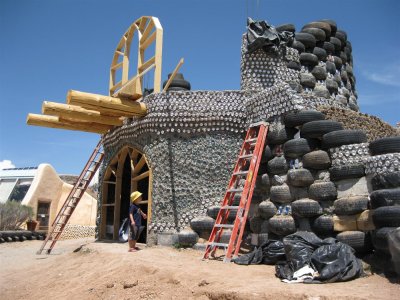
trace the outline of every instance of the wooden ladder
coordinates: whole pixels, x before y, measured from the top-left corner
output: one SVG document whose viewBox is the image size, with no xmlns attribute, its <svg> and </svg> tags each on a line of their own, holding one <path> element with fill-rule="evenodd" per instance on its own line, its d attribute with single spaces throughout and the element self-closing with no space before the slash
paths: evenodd
<svg viewBox="0 0 400 300">
<path fill-rule="evenodd" d="M 225 248 L 225 255 L 224 262 L 230 262 L 233 257 L 237 257 L 240 247 L 246 222 L 257 177 L 259 167 L 266 139 L 268 128 L 268 123 L 264 122 L 260 122 L 250 125 L 248 130 L 238 158 L 220 209 L 217 216 L 215 223 L 209 238 L 203 258 L 206 259 L 210 256 L 214 256 L 217 248 Z M 222 234 L 225 229 L 231 229 L 232 231 L 228 244 L 220 242 Z M 236 211 L 236 216 L 233 224 L 228 224 L 228 219 L 231 211 Z M 236 193 L 241 195 L 239 206 L 233 206 Z M 241 179 L 245 179 L 244 184 Z"/>
<path fill-rule="evenodd" d="M 45 250 L 47 254 L 50 254 L 53 248 L 60 237 L 73 212 L 84 194 L 94 175 L 98 169 L 103 158 L 104 154 L 102 148 L 102 141 L 99 141 L 91 156 L 86 164 L 79 177 L 65 201 L 62 207 L 56 217 L 41 247 L 36 254 L 41 254 Z M 46 245 L 50 240 L 51 242 L 50 247 L 45 249 Z"/>
</svg>

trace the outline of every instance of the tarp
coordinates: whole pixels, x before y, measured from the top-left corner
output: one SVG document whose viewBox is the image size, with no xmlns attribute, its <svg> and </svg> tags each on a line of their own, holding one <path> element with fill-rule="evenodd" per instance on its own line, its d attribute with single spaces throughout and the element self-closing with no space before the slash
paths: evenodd
<svg viewBox="0 0 400 300">
<path fill-rule="evenodd" d="M 280 47 L 289 43 L 293 42 L 293 33 L 288 31 L 278 32 L 274 27 L 270 25 L 265 21 L 255 21 L 248 17 L 247 22 L 247 47 L 249 54 L 259 49 L 263 49 L 266 53 L 276 53 Z"/>
<path fill-rule="evenodd" d="M 235 263 L 244 265 L 255 264 L 275 264 L 276 272 L 276 276 L 287 282 L 324 283 L 333 282 L 346 281 L 357 278 L 363 275 L 362 262 L 354 256 L 354 249 L 347 245 L 340 242 L 333 238 L 329 238 L 322 240 L 313 233 L 304 231 L 292 234 L 283 238 L 283 242 L 277 241 L 268 241 L 253 251 L 234 260 Z"/>
</svg>

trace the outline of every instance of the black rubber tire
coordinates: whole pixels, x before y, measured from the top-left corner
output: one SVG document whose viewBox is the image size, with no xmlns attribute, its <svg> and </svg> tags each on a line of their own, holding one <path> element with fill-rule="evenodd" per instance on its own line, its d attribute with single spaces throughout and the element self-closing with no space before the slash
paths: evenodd
<svg viewBox="0 0 400 300">
<path fill-rule="evenodd" d="M 366 233 L 359 231 L 346 231 L 339 233 L 336 237 L 337 240 L 348 245 L 353 248 L 356 252 L 363 253 L 367 252 L 371 250 L 371 244 L 369 238 L 369 237 Z"/>
<path fill-rule="evenodd" d="M 320 150 L 315 150 L 317 151 L 313 151 L 306 154 L 302 157 L 303 167 L 306 168 L 317 170 L 323 170 L 329 168 L 331 165 L 331 161 L 329 155 L 326 151 Z"/>
<path fill-rule="evenodd" d="M 284 154 L 286 158 L 299 158 L 303 156 L 303 155 L 312 151 L 313 146 L 312 142 L 304 138 L 300 138 L 298 139 L 293 139 L 286 142 L 283 147 Z"/>
<path fill-rule="evenodd" d="M 287 173 L 288 169 L 288 165 L 286 161 L 285 157 L 281 156 L 282 157 L 275 157 L 269 161 L 268 162 L 267 169 L 269 174 L 274 175 L 282 175 Z"/>
<path fill-rule="evenodd" d="M 312 222 L 312 228 L 316 233 L 325 234 L 332 234 L 334 230 L 334 222 L 332 216 L 326 215 L 322 215 L 318 217 Z"/>
<path fill-rule="evenodd" d="M 327 61 L 325 66 L 328 73 L 333 74 L 331 75 L 335 75 L 336 73 L 336 67 L 334 63 L 330 61 Z M 328 85 L 327 88 L 329 89 Z M 337 88 L 336 89 L 337 91 Z"/>
<path fill-rule="evenodd" d="M 307 53 L 305 52 L 300 54 L 300 58 L 299 59 L 301 64 L 306 66 L 313 67 L 317 65 L 319 61 L 317 56 L 311 53 Z"/>
<path fill-rule="evenodd" d="M 309 197 L 312 199 L 319 201 L 332 201 L 336 199 L 338 194 L 337 189 L 334 183 L 329 181 L 327 182 L 316 182 L 309 186 Z"/>
<path fill-rule="evenodd" d="M 293 139 L 293 138 L 297 131 L 297 129 L 284 127 L 279 127 L 281 128 L 274 128 L 269 130 L 268 133 L 267 138 L 267 142 L 270 144 L 274 144 L 276 145 L 283 144 L 287 141 Z"/>
<path fill-rule="evenodd" d="M 313 52 L 313 54 L 317 56 L 320 61 L 324 61 L 325 62 L 327 58 L 327 54 L 326 50 L 320 47 L 314 47 Z"/>
<path fill-rule="evenodd" d="M 345 31 L 341 30 L 337 30 L 335 34 L 335 37 L 340 40 L 342 45 L 344 46 L 342 47 L 346 46 L 347 38 L 347 33 Z"/>
<path fill-rule="evenodd" d="M 306 218 L 313 217 L 317 216 L 322 214 L 322 208 L 318 202 L 314 200 L 308 199 L 302 199 L 294 201 L 291 205 L 293 215 Z"/>
<path fill-rule="evenodd" d="M 261 217 L 265 219 L 268 219 L 275 215 L 277 211 L 275 204 L 270 201 L 266 200 L 266 201 L 261 202 L 258 207 L 258 211 Z"/>
<path fill-rule="evenodd" d="M 388 173 L 378 174 L 374 176 L 371 180 L 372 190 L 386 189 L 396 188 L 400 187 L 400 172 L 395 172 L 393 173 Z"/>
<path fill-rule="evenodd" d="M 220 206 L 211 206 L 207 208 L 207 216 L 212 217 L 210 218 L 216 219 L 219 211 L 220 210 Z"/>
<path fill-rule="evenodd" d="M 310 171 L 306 169 L 293 169 L 288 171 L 287 176 L 288 183 L 293 186 L 298 187 L 307 187 L 313 183 L 314 182 L 314 178 Z"/>
<path fill-rule="evenodd" d="M 331 29 L 331 35 L 333 35 L 334 36 L 337 30 L 337 25 L 335 21 L 330 19 L 321 19 L 323 20 L 318 20 L 318 22 L 323 22 L 329 24 Z"/>
<path fill-rule="evenodd" d="M 325 31 L 319 28 L 314 28 L 310 27 L 308 28 L 304 28 L 301 32 L 309 33 L 309 34 L 313 35 L 317 42 L 319 41 L 323 41 L 322 42 L 326 40 L 326 36 Z"/>
<path fill-rule="evenodd" d="M 190 221 L 190 226 L 195 232 L 199 234 L 199 236 L 206 232 L 210 233 L 213 228 L 215 221 L 214 219 L 208 216 L 200 216 L 195 218 Z"/>
<path fill-rule="evenodd" d="M 272 186 L 270 190 L 270 200 L 275 203 L 285 204 L 286 203 L 290 203 L 293 199 L 293 195 L 292 197 L 291 191 L 288 185 L 284 184 L 283 185 L 277 186 Z"/>
<path fill-rule="evenodd" d="M 387 206 L 385 207 L 380 207 L 374 210 L 372 216 L 373 221 L 376 228 L 389 227 L 400 227 L 400 206 Z"/>
<path fill-rule="evenodd" d="M 270 179 L 268 174 L 265 174 L 261 175 L 261 181 L 262 187 L 268 188 L 268 186 L 269 188 L 271 184 Z"/>
<path fill-rule="evenodd" d="M 263 220 L 263 222 L 261 223 L 259 235 L 262 234 L 267 234 L 269 231 L 269 221 L 267 220 Z"/>
<path fill-rule="evenodd" d="M 339 56 L 342 61 L 343 65 L 345 65 L 348 61 L 348 57 L 344 51 L 341 51 L 339 55 Z"/>
<path fill-rule="evenodd" d="M 312 74 L 308 73 L 300 73 L 300 84 L 305 88 L 309 88 L 313 89 L 314 88 L 316 84 L 316 80 L 314 76 Z"/>
<path fill-rule="evenodd" d="M 396 227 L 383 227 L 376 230 L 372 233 L 372 241 L 374 248 L 386 252 L 384 253 L 389 253 L 388 236 L 389 233 L 397 229 Z"/>
<path fill-rule="evenodd" d="M 327 78 L 325 83 L 328 90 L 331 94 L 337 94 L 338 90 L 338 83 L 332 79 L 331 78 Z"/>
<path fill-rule="evenodd" d="M 335 201 L 334 202 L 334 210 L 335 214 L 340 215 L 352 215 L 360 213 L 368 209 L 368 204 L 369 200 L 367 196 L 354 196 L 346 198 L 341 198 Z"/>
<path fill-rule="evenodd" d="M 333 56 L 333 63 L 334 63 L 337 70 L 340 70 L 342 68 L 343 62 L 340 57 L 336 56 Z M 340 76 L 339 78 L 341 79 Z"/>
<path fill-rule="evenodd" d="M 321 29 L 325 32 L 326 38 L 329 38 L 331 35 L 331 25 L 325 22 L 309 22 L 311 23 L 307 23 L 304 27 L 303 25 L 302 31 L 303 30 L 306 28 L 317 28 Z"/>
<path fill-rule="evenodd" d="M 261 225 L 264 221 L 265 220 L 260 217 L 256 216 L 254 216 L 250 218 L 249 222 L 250 226 L 250 230 L 254 233 L 259 234 L 261 231 Z"/>
<path fill-rule="evenodd" d="M 340 40 L 338 38 L 334 37 L 331 36 L 329 40 L 330 43 L 334 45 L 335 52 L 340 52 L 340 51 L 342 48 L 342 44 Z"/>
<path fill-rule="evenodd" d="M 294 127 L 303 125 L 305 123 L 312 121 L 320 120 L 324 120 L 326 116 L 322 113 L 318 111 L 314 110 L 304 110 L 296 113 L 289 113 L 285 115 L 284 120 L 284 124 L 288 127 Z"/>
<path fill-rule="evenodd" d="M 329 169 L 330 175 L 330 179 L 333 181 L 344 180 L 342 179 L 359 178 L 365 176 L 365 169 L 363 164 L 356 164 L 354 165 L 336 166 Z"/>
<path fill-rule="evenodd" d="M 400 136 L 396 136 L 394 137 L 387 137 L 381 138 L 371 142 L 369 145 L 369 148 L 372 155 L 378 155 L 390 153 L 400 153 Z"/>
<path fill-rule="evenodd" d="M 361 130 L 337 130 L 339 131 L 335 131 L 325 134 L 322 138 L 322 147 L 325 149 L 333 148 L 343 146 L 341 145 L 357 144 L 367 142 L 368 139 L 366 134 Z"/>
<path fill-rule="evenodd" d="M 290 234 L 296 232 L 296 228 L 294 219 L 290 216 L 275 216 L 269 219 L 269 230 L 273 233 L 279 236 L 285 236 Z"/>
<path fill-rule="evenodd" d="M 341 80 L 346 83 L 348 80 L 348 76 L 346 71 L 343 70 L 340 72 Z"/>
<path fill-rule="evenodd" d="M 330 98 L 330 93 L 328 89 L 324 86 L 322 85 L 318 85 L 314 88 L 313 93 L 316 95 L 314 96 L 325 98 Z"/>
<path fill-rule="evenodd" d="M 301 66 L 300 63 L 293 61 L 289 61 L 287 64 L 287 68 L 293 69 L 294 70 L 299 71 L 301 70 Z"/>
<path fill-rule="evenodd" d="M 316 41 L 315 37 L 311 34 L 303 32 L 298 32 L 300 33 L 295 33 L 295 38 L 296 40 L 301 42 L 305 47 L 307 49 L 311 49 L 315 47 L 316 45 Z"/>
<path fill-rule="evenodd" d="M 180 246 L 187 247 L 191 247 L 197 243 L 199 237 L 198 236 L 196 232 L 189 230 L 184 230 L 178 233 L 178 242 Z"/>
<path fill-rule="evenodd" d="M 191 88 L 190 82 L 187 81 L 183 79 L 183 75 L 182 77 L 178 77 L 179 74 L 181 75 L 183 74 L 178 73 L 177 73 L 175 77 L 171 82 L 170 86 L 169 86 L 168 90 L 170 90 L 170 88 L 179 88 L 183 90 L 190 90 Z M 163 86 L 164 88 L 166 84 L 168 80 L 167 80 L 163 82 Z M 171 74 L 168 74 L 168 78 L 169 78 Z"/>
<path fill-rule="evenodd" d="M 287 24 L 282 24 L 278 26 L 275 27 L 276 30 L 281 33 L 281 32 L 286 31 L 288 31 L 294 33 L 295 31 L 295 26 L 294 24 L 286 23 Z"/>
<path fill-rule="evenodd" d="M 322 48 L 326 50 L 327 55 L 331 55 L 334 54 L 335 50 L 335 46 L 332 43 L 328 42 L 324 42 L 322 46 Z"/>
<path fill-rule="evenodd" d="M 343 130 L 343 125 L 340 123 L 335 121 L 329 120 L 322 120 L 318 121 L 312 121 L 304 124 L 301 129 L 301 135 L 305 137 L 312 138 L 320 138 L 325 134 L 330 132 L 339 130 Z"/>
<path fill-rule="evenodd" d="M 316 66 L 312 69 L 311 74 L 318 80 L 325 80 L 327 77 L 327 73 L 325 68 L 321 66 Z"/>
<path fill-rule="evenodd" d="M 292 44 L 291 47 L 295 49 L 300 53 L 303 53 L 305 51 L 305 47 L 303 43 L 295 39 Z"/>
<path fill-rule="evenodd" d="M 400 206 L 400 188 L 395 188 L 393 189 L 385 189 L 377 190 L 371 193 L 370 196 L 370 204 L 372 209 L 374 209 L 385 206 Z"/>
<path fill-rule="evenodd" d="M 271 146 L 270 145 L 266 145 L 263 152 L 262 161 L 260 162 L 267 162 L 273 158 L 274 156 L 272 152 Z"/>
</svg>

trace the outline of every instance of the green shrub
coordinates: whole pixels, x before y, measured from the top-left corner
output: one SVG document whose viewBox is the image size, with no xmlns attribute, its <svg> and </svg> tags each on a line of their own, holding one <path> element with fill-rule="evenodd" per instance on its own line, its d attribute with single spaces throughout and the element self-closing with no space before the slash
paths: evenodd
<svg viewBox="0 0 400 300">
<path fill-rule="evenodd" d="M 33 212 L 32 208 L 24 205 L 22 205 L 18 202 L 13 201 L 9 201 L 5 203 L 0 203 L 0 231 L 9 230 L 18 230 L 22 224 L 33 216 Z"/>
</svg>

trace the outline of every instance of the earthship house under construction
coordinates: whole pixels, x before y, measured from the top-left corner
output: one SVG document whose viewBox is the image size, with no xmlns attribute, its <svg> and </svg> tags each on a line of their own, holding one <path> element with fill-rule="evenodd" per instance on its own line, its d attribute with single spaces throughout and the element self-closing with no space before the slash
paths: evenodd
<svg viewBox="0 0 400 300">
<path fill-rule="evenodd" d="M 117 240 L 119 227 L 128 214 L 129 196 L 132 191 L 138 190 L 143 193 L 142 210 L 148 213 L 147 228 L 140 242 L 150 244 L 183 244 L 202 247 L 210 234 L 247 129 L 250 124 L 266 120 L 270 125 L 250 209 L 244 241 L 256 246 L 269 238 L 281 238 L 298 230 L 312 231 L 323 237 L 332 236 L 362 252 L 369 251 L 373 247 L 387 251 L 381 228 L 395 228 L 400 226 L 400 206 L 392 206 L 399 199 L 400 141 L 395 129 L 378 118 L 360 113 L 353 69 L 352 46 L 345 31 L 339 29 L 333 20 L 325 20 L 308 23 L 299 32 L 290 24 L 269 28 L 274 38 L 264 39 L 260 47 L 254 47 L 259 23 L 249 20 L 248 32 L 242 36 L 241 57 L 241 89 L 234 91 L 191 91 L 189 83 L 178 72 L 180 63 L 165 84 L 165 90 L 161 90 L 161 57 L 162 29 L 156 17 L 142 17 L 133 23 L 119 43 L 111 66 L 110 97 L 71 91 L 68 97 L 69 109 L 75 112 L 74 123 L 61 113 L 55 117 L 30 115 L 30 124 L 103 133 L 102 142 L 105 154 L 100 173 L 100 201 L 98 206 L 97 235 L 100 240 Z M 134 31 L 139 34 L 139 61 L 137 73 L 132 79 L 128 79 L 127 68 L 130 44 Z M 142 75 L 154 67 L 154 92 L 143 96 Z M 150 43 L 155 43 L 155 55 L 145 61 L 144 52 Z M 122 71 L 122 81 L 116 82 L 116 71 Z M 78 116 L 93 116 L 77 122 Z M 222 234 L 229 239 L 229 229 Z M 45 103 L 44 107 L 51 108 L 51 103 Z"/>
</svg>

